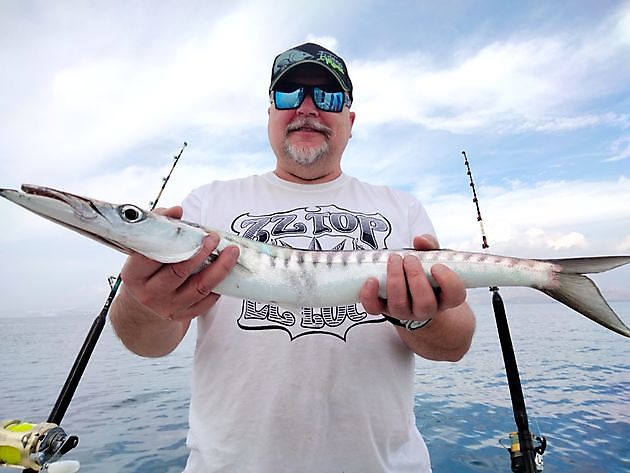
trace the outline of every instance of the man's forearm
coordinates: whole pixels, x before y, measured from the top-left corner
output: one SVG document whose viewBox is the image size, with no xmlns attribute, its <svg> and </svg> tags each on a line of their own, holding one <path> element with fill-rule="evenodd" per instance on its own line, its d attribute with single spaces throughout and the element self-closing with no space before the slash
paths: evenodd
<svg viewBox="0 0 630 473">
<path fill-rule="evenodd" d="M 468 351 L 470 347 L 475 328 L 475 318 L 468 304 L 464 303 L 456 307 L 439 312 L 427 326 L 416 331 L 409 331 L 404 328 L 398 327 L 399 334 L 407 346 L 418 355 L 430 360 L 443 361 L 459 361 Z"/>
<path fill-rule="evenodd" d="M 158 357 L 166 355 L 173 351 L 179 344 L 189 328 L 190 321 L 174 321 L 161 318 L 139 303 L 126 289 L 122 284 L 120 293 L 113 303 L 110 312 L 110 320 L 116 333 L 126 347 L 136 354 L 147 357 Z"/>
</svg>

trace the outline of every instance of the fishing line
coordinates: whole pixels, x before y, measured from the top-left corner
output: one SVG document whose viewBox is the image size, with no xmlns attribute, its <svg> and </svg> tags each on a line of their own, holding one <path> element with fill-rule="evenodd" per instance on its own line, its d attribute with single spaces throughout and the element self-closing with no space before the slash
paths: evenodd
<svg viewBox="0 0 630 473">
<path fill-rule="evenodd" d="M 530 431 L 523 391 L 511 337 L 504 304 L 499 292 L 499 288 L 495 286 L 489 288 L 492 293 L 492 304 L 501 347 L 517 431 L 509 434 L 510 446 L 507 450 L 510 454 L 512 472 L 519 473 L 535 473 L 543 470 L 543 454 L 546 448 L 546 439 L 540 435 L 535 438 L 539 445 L 534 445 L 534 436 Z M 482 238 L 482 247 L 484 251 L 489 248 L 489 245 L 484 226 L 476 190 L 470 165 L 466 152 L 462 151 L 472 193 Z"/>
</svg>

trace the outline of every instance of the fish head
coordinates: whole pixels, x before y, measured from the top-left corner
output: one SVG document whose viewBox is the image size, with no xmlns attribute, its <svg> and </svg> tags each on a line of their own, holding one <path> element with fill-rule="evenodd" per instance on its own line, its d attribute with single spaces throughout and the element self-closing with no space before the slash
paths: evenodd
<svg viewBox="0 0 630 473">
<path fill-rule="evenodd" d="M 128 254 L 135 252 L 162 263 L 173 263 L 188 259 L 199 251 L 206 232 L 202 229 L 178 220 L 163 216 L 131 204 L 114 204 L 46 187 L 24 184 L 21 191 L 9 189 L 0 189 L 1 196 L 45 218 L 114 248 Z"/>
</svg>

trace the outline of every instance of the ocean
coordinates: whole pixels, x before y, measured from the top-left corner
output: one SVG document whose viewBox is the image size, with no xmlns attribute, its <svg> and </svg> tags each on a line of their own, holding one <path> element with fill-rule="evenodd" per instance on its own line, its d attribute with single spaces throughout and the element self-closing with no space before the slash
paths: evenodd
<svg viewBox="0 0 630 473">
<path fill-rule="evenodd" d="M 628 473 L 630 468 L 630 341 L 595 324 L 558 303 L 512 303 L 504 296 L 532 432 L 547 437 L 548 445 L 544 458 L 546 472 Z M 81 461 L 81 472 L 110 473 L 182 472 L 188 454 L 185 443 L 189 389 L 194 342 L 194 329 L 172 355 L 158 359 L 144 359 L 127 352 L 107 325 L 62 424 L 67 433 L 79 436 L 79 445 L 64 458 Z M 473 304 L 479 325 L 470 353 L 459 363 L 438 363 L 417 359 L 415 395 L 416 421 L 430 450 L 434 473 L 510 472 L 510 456 L 502 445 L 515 427 L 489 293 L 488 302 Z M 33 422 L 45 421 L 96 314 L 54 310 L 46 314 L 15 315 L 1 318 L 0 369 L 2 392 L 0 399 L 0 419 L 20 419 Z M 629 323 L 630 301 L 610 303 Z M 17 471 L 0 467 L 0 472 Z"/>
</svg>

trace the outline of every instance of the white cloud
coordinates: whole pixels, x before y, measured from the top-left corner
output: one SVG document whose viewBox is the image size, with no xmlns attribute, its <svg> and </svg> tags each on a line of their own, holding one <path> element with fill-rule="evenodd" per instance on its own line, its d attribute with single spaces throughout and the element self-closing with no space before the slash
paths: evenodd
<svg viewBox="0 0 630 473">
<path fill-rule="evenodd" d="M 527 187 L 504 188 L 480 186 L 478 192 L 486 233 L 493 251 L 516 256 L 547 257 L 575 254 L 576 250 L 589 253 L 612 253 L 619 250 L 617 235 L 630 231 L 630 180 L 621 178 L 616 181 L 543 182 Z M 476 221 L 476 213 L 469 195 L 448 195 L 440 194 L 433 200 L 425 203 L 433 220 L 443 245 L 447 247 L 477 251 L 480 247 L 480 231 Z"/>
<path fill-rule="evenodd" d="M 611 144 L 611 151 L 612 155 L 610 158 L 603 160 L 606 162 L 611 162 L 624 160 L 630 158 L 630 135 L 619 138 Z"/>
<path fill-rule="evenodd" d="M 312 34 L 308 34 L 306 38 L 306 42 L 312 42 L 323 46 L 333 51 L 338 51 L 339 49 L 339 47 L 337 39 L 331 36 L 319 36 Z M 342 51 L 339 51 L 340 55 L 343 55 Z"/>
<path fill-rule="evenodd" d="M 559 117 L 541 117 L 529 118 L 523 122 L 514 124 L 510 127 L 514 131 L 532 131 L 551 132 L 572 130 L 600 125 L 605 125 L 616 126 L 623 129 L 628 127 L 630 123 L 630 114 L 620 114 L 609 112 L 596 115 L 590 114 L 567 117 L 557 116 Z"/>
<path fill-rule="evenodd" d="M 62 179 L 66 169 L 72 167 L 74 174 L 93 172 L 115 155 L 120 155 L 144 143 L 199 130 L 206 136 L 237 135 L 265 127 L 271 59 L 282 49 L 306 40 L 311 25 L 326 17 L 325 4 L 306 15 L 294 15 L 289 23 L 277 14 L 290 3 L 281 1 L 273 8 L 261 1 L 242 1 L 223 6 L 212 2 L 197 4 L 191 13 L 190 6 L 154 7 L 152 2 L 138 2 L 133 9 L 118 1 L 100 5 L 86 4 L 76 10 L 55 2 L 40 5 L 29 24 L 18 14 L 5 33 L 0 55 L 4 63 L 21 65 L 0 76 L 3 110 L 12 113 L 0 113 L 0 137 L 5 155 L 23 157 L 4 171 L 4 177 L 20 182 L 27 173 L 31 176 L 34 169 L 50 180 Z M 334 36 L 311 36 L 336 47 Z M 292 2 L 292 9 L 307 6 L 305 1 Z M 351 5 L 338 7 L 341 14 Z M 37 38 L 27 36 L 37 29 Z M 269 27 L 280 22 L 283 28 Z"/>
<path fill-rule="evenodd" d="M 584 235 L 578 232 L 560 233 L 550 233 L 538 228 L 531 228 L 523 232 L 530 246 L 537 246 L 543 244 L 550 248 L 555 250 L 570 249 L 578 249 L 587 247 L 586 239 Z"/>
<path fill-rule="evenodd" d="M 530 37 L 515 33 L 513 37 L 499 40 L 485 46 L 472 55 L 460 57 L 451 67 L 437 68 L 420 52 L 380 61 L 366 60 L 353 62 L 350 67 L 362 89 L 356 91 L 356 107 L 367 122 L 374 125 L 391 121 L 409 121 L 429 128 L 461 132 L 490 127 L 500 130 L 514 132 L 529 130 L 552 131 L 580 128 L 602 123 L 627 126 L 630 119 L 629 114 L 601 113 L 579 113 L 580 108 L 589 100 L 627 89 L 630 73 L 627 63 L 630 47 L 620 25 L 625 24 L 630 14 L 630 4 L 626 4 L 612 17 L 588 31 L 563 32 L 551 37 Z M 387 84 L 387 94 L 382 93 L 383 84 Z"/>
</svg>

